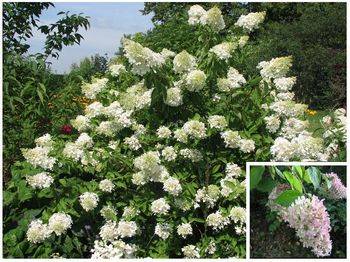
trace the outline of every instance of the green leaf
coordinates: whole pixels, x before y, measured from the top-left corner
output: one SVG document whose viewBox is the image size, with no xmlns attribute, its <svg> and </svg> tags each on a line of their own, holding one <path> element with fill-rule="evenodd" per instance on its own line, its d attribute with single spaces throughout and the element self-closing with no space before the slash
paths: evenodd
<svg viewBox="0 0 350 262">
<path fill-rule="evenodd" d="M 250 189 L 254 189 L 259 183 L 261 180 L 263 174 L 265 170 L 265 167 L 263 166 L 255 166 L 251 168 L 250 177 Z"/>
<path fill-rule="evenodd" d="M 290 206 L 298 197 L 302 195 L 299 191 L 293 190 L 287 190 L 283 192 L 277 197 L 277 198 L 275 202 L 278 204 L 279 204 L 286 207 Z"/>
<path fill-rule="evenodd" d="M 304 176 L 304 172 L 305 172 L 303 167 L 301 166 L 293 166 L 292 169 L 293 173 L 297 175 L 302 179 Z"/>
<path fill-rule="evenodd" d="M 309 176 L 309 178 L 313 185 L 315 189 L 319 188 L 320 184 L 321 177 L 320 172 L 316 167 L 309 167 L 306 171 L 307 176 Z"/>
<path fill-rule="evenodd" d="M 261 192 L 269 193 L 275 186 L 276 188 L 277 183 L 274 179 L 270 178 L 265 178 L 257 185 L 256 189 Z"/>
<path fill-rule="evenodd" d="M 301 193 L 303 192 L 303 187 L 302 183 L 297 176 L 288 171 L 286 171 L 283 173 L 285 177 L 288 181 L 292 188 L 293 189 L 295 189 Z"/>
</svg>

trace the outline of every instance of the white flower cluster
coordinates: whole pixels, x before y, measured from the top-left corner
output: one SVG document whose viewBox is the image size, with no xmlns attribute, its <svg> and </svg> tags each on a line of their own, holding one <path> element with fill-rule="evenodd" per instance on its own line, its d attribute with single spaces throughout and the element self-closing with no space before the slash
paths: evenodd
<svg viewBox="0 0 350 262">
<path fill-rule="evenodd" d="M 36 188 L 41 189 L 50 187 L 54 180 L 47 172 L 42 172 L 32 176 L 26 176 L 26 180 L 29 185 L 33 188 Z"/>
<path fill-rule="evenodd" d="M 167 214 L 170 209 L 170 207 L 169 205 L 164 198 L 160 198 L 152 202 L 151 206 L 151 210 L 154 214 L 159 215 L 157 214 L 163 215 Z"/>
<path fill-rule="evenodd" d="M 74 120 L 71 120 L 71 122 L 72 126 L 80 132 L 88 130 L 91 126 L 90 119 L 87 117 L 82 115 L 78 115 Z"/>
<path fill-rule="evenodd" d="M 134 136 L 127 137 L 124 139 L 124 143 L 132 150 L 136 151 L 142 147 L 142 146 L 137 136 L 136 135 L 132 135 Z"/>
<path fill-rule="evenodd" d="M 72 219 L 69 215 L 62 212 L 60 212 L 52 215 L 49 219 L 48 225 L 50 230 L 56 234 L 58 236 L 59 236 L 65 233 L 72 225 Z"/>
<path fill-rule="evenodd" d="M 92 254 L 91 259 L 118 259 L 123 257 L 126 258 L 135 258 L 134 254 L 137 250 L 136 246 L 132 244 L 127 244 L 123 241 L 119 240 L 111 241 L 113 242 L 105 241 L 100 241 L 96 240 L 94 243 L 94 247 L 91 251 Z"/>
<path fill-rule="evenodd" d="M 208 215 L 206 219 L 206 221 L 207 225 L 211 227 L 215 230 L 217 231 L 224 228 L 224 227 L 230 223 L 230 221 L 229 217 L 224 217 L 220 211 L 215 211 L 217 212 Z"/>
<path fill-rule="evenodd" d="M 124 53 L 129 62 L 133 67 L 132 69 L 133 73 L 143 76 L 144 75 L 152 70 L 155 70 L 161 66 L 165 63 L 165 59 L 161 53 L 157 53 L 146 47 L 144 47 L 140 44 L 133 41 L 129 39 L 123 39 L 123 43 Z"/>
<path fill-rule="evenodd" d="M 195 138 L 202 139 L 206 137 L 206 129 L 205 124 L 197 120 L 189 120 L 184 124 L 182 128 L 185 133 L 189 136 L 193 138 Z"/>
<path fill-rule="evenodd" d="M 164 126 L 160 126 L 157 130 L 157 134 L 158 138 L 164 139 L 169 138 L 171 137 L 172 133 L 170 129 L 168 127 Z"/>
<path fill-rule="evenodd" d="M 154 234 L 158 236 L 164 240 L 166 240 L 170 235 L 172 231 L 172 230 L 169 224 L 167 223 L 157 223 Z"/>
<path fill-rule="evenodd" d="M 40 219 L 33 220 L 29 225 L 26 235 L 29 242 L 34 243 L 40 243 L 51 236 L 52 232 L 59 236 L 65 233 L 72 225 L 72 220 L 70 216 L 62 212 L 54 213 L 49 219 L 48 224 L 44 224 L 42 220 Z"/>
<path fill-rule="evenodd" d="M 91 99 L 95 99 L 97 95 L 98 94 L 103 90 L 106 88 L 108 80 L 107 78 L 100 78 L 102 79 L 96 78 L 92 78 L 91 83 L 83 83 L 82 88 L 82 92 L 87 98 Z"/>
<path fill-rule="evenodd" d="M 87 212 L 92 210 L 97 207 L 99 200 L 98 194 L 90 192 L 86 192 L 79 196 L 79 201 L 84 210 L 87 211 Z"/>
<path fill-rule="evenodd" d="M 228 124 L 224 116 L 218 115 L 211 115 L 213 116 L 209 116 L 208 121 L 208 125 L 209 123 L 210 128 L 215 128 L 213 129 L 221 130 L 225 129 L 228 125 Z"/>
<path fill-rule="evenodd" d="M 199 250 L 196 246 L 192 245 L 188 245 L 184 247 L 183 246 L 182 251 L 183 253 L 186 258 L 200 258 Z"/>
<path fill-rule="evenodd" d="M 119 74 L 126 71 L 126 69 L 124 65 L 120 64 L 111 64 L 110 66 L 109 64 L 108 70 L 112 76 L 116 77 L 120 75 Z"/>
<path fill-rule="evenodd" d="M 246 81 L 243 75 L 238 72 L 239 71 L 232 67 L 230 67 L 227 74 L 227 78 L 219 78 L 217 82 L 218 87 L 220 91 L 224 92 L 228 92 L 237 88 L 242 87 L 245 83 L 246 85 Z"/>
<path fill-rule="evenodd" d="M 214 7 L 207 11 L 206 11 L 199 5 L 192 5 L 188 12 L 189 18 L 188 22 L 190 25 L 194 25 L 198 24 L 207 25 L 214 31 L 219 31 L 225 28 L 225 24 L 221 11 L 218 7 Z"/>
<path fill-rule="evenodd" d="M 180 194 L 182 190 L 181 184 L 180 184 L 179 180 L 173 177 L 169 177 L 164 181 L 163 186 L 164 191 L 165 191 L 172 195 L 176 196 Z"/>
<path fill-rule="evenodd" d="M 197 92 L 203 89 L 205 85 L 206 81 L 206 76 L 204 72 L 200 70 L 191 70 L 191 71 L 187 73 L 184 77 L 184 85 L 187 90 L 193 92 Z"/>
<path fill-rule="evenodd" d="M 176 159 L 177 155 L 176 151 L 175 151 L 174 147 L 170 146 L 168 146 L 164 148 L 161 152 L 162 157 L 167 161 L 174 161 Z"/>
<path fill-rule="evenodd" d="M 183 100 L 182 93 L 181 89 L 177 87 L 174 87 L 167 89 L 167 95 L 165 103 L 170 106 L 175 107 L 179 106 L 183 104 Z"/>
<path fill-rule="evenodd" d="M 207 206 L 211 208 L 215 206 L 216 202 L 219 200 L 220 196 L 220 190 L 218 186 L 214 185 L 210 185 L 206 187 L 204 187 L 202 188 L 197 190 L 195 197 L 196 204 L 194 205 L 196 206 L 201 202 L 205 203 Z"/>
<path fill-rule="evenodd" d="M 50 135 L 46 134 L 41 137 L 40 137 L 35 140 L 36 144 L 36 148 L 26 149 L 22 149 L 22 153 L 27 162 L 31 164 L 35 167 L 40 167 L 46 170 L 52 170 L 57 160 L 56 158 L 49 156 L 49 155 L 53 148 L 53 142 Z"/>
<path fill-rule="evenodd" d="M 241 191 L 244 192 L 245 188 L 245 180 L 241 182 L 239 182 L 237 178 L 241 176 L 242 172 L 241 168 L 236 164 L 232 163 L 227 163 L 225 171 L 226 175 L 223 179 L 220 180 L 221 190 L 221 195 L 225 197 L 228 197 L 233 191 L 233 185 L 237 192 Z"/>
<path fill-rule="evenodd" d="M 151 96 L 153 89 L 148 89 L 145 87 L 143 82 L 140 82 L 130 87 L 124 92 L 120 94 L 120 98 L 119 100 L 123 108 L 127 111 L 129 110 L 134 111 L 140 110 L 150 106 L 151 102 Z M 120 113 L 115 111 L 114 116 L 115 117 L 117 117 Z"/>
<path fill-rule="evenodd" d="M 241 15 L 235 24 L 236 26 L 241 27 L 245 30 L 249 32 L 253 31 L 254 29 L 258 29 L 260 24 L 264 21 L 266 14 L 266 12 L 257 12 L 253 13 L 250 13 L 246 15 Z"/>
<path fill-rule="evenodd" d="M 186 73 L 192 70 L 194 70 L 197 66 L 196 58 L 188 53 L 188 52 L 184 50 L 175 56 L 173 60 L 173 68 L 176 73 Z"/>
<path fill-rule="evenodd" d="M 202 154 L 199 150 L 195 149 L 193 149 L 185 148 L 180 150 L 179 154 L 185 158 L 190 160 L 195 163 L 198 162 L 199 162 L 203 159 L 203 155 Z"/>
<path fill-rule="evenodd" d="M 101 191 L 111 193 L 115 187 L 115 186 L 112 181 L 108 179 L 105 179 L 101 181 L 100 180 L 99 187 Z"/>
<path fill-rule="evenodd" d="M 86 133 L 81 133 L 77 140 L 74 142 L 67 142 L 62 152 L 63 155 L 67 158 L 69 158 L 77 162 L 78 161 L 83 159 L 84 155 L 84 150 L 85 150 L 92 147 L 93 145 L 93 141 L 91 137 Z"/>
<path fill-rule="evenodd" d="M 245 226 L 246 222 L 246 209 L 242 207 L 237 206 L 232 208 L 229 215 L 232 221 L 236 224 L 235 226 L 235 230 L 237 234 L 245 234 L 246 230 Z"/>
<path fill-rule="evenodd" d="M 239 44 L 234 42 L 223 42 L 223 43 L 216 45 L 209 50 L 209 52 L 211 52 L 215 54 L 219 59 L 223 60 L 227 60 L 231 57 L 233 52 L 235 51 Z M 243 44 L 242 42 L 241 44 Z"/>
<path fill-rule="evenodd" d="M 269 61 L 263 61 L 258 64 L 257 68 L 260 69 L 260 75 L 265 79 L 269 79 L 273 78 L 274 79 L 283 77 L 287 74 L 289 70 L 292 65 L 292 57 L 290 56 L 285 56 L 287 57 L 282 57 L 274 58 Z"/>
<path fill-rule="evenodd" d="M 347 120 L 346 113 L 345 109 L 341 108 L 335 110 L 333 114 L 326 116 L 322 119 L 322 123 L 325 130 L 323 136 L 325 139 L 334 140 L 332 141 L 337 140 L 345 143 L 347 139 Z"/>
<path fill-rule="evenodd" d="M 181 237 L 185 239 L 188 237 L 186 236 L 192 235 L 193 231 L 192 227 L 190 223 L 184 223 L 180 224 L 177 228 L 177 234 L 181 236 Z"/>
<path fill-rule="evenodd" d="M 228 130 L 221 133 L 221 137 L 224 139 L 225 145 L 226 147 L 231 148 L 239 148 L 242 152 L 246 153 L 250 153 L 254 151 L 255 149 L 255 143 L 253 140 L 249 139 L 242 139 L 237 131 Z"/>
</svg>

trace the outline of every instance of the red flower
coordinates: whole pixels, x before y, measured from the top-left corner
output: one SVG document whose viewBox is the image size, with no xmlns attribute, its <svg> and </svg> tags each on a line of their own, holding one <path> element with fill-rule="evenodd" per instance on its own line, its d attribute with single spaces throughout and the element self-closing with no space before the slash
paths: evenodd
<svg viewBox="0 0 350 262">
<path fill-rule="evenodd" d="M 61 132 L 61 133 L 69 135 L 70 134 L 71 134 L 73 129 L 71 125 L 66 124 L 62 126 L 60 130 Z"/>
</svg>

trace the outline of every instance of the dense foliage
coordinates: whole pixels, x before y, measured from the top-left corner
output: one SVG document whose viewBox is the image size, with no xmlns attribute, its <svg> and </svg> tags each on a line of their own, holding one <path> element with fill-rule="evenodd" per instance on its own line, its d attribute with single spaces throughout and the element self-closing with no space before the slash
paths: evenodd
<svg viewBox="0 0 350 262">
<path fill-rule="evenodd" d="M 55 75 L 50 72 L 49 65 L 44 61 L 49 57 L 58 57 L 59 53 L 63 46 L 79 44 L 82 38 L 78 32 L 81 27 L 87 29 L 89 25 L 88 18 L 84 16 L 60 12 L 58 20 L 49 25 L 40 23 L 40 14 L 54 5 L 50 3 L 3 3 L 3 111 L 4 140 L 3 144 L 4 162 L 4 176 L 6 181 L 9 177 L 9 168 L 15 161 L 20 159 L 20 148 L 30 146 L 38 135 L 48 132 L 52 127 L 51 120 L 64 117 L 61 113 L 79 112 L 80 105 L 73 102 L 63 109 L 61 104 L 59 110 L 53 110 L 52 104 L 57 103 L 57 96 L 71 98 L 73 82 L 69 81 L 66 89 L 63 75 Z M 27 52 L 30 47 L 26 41 L 33 35 L 34 29 L 46 35 L 43 53 L 29 56 Z"/>
<path fill-rule="evenodd" d="M 255 213 L 263 212 L 266 205 L 266 220 L 270 222 L 269 230 L 273 235 L 279 227 L 288 226 L 295 231 L 296 236 L 303 246 L 313 253 L 314 256 L 321 257 L 327 256 L 338 257 L 346 257 L 346 186 L 346 170 L 343 166 L 338 168 L 339 174 L 332 171 L 338 167 L 317 167 L 311 166 L 275 167 L 253 166 L 250 171 L 251 207 L 252 219 L 257 217 Z M 260 248 L 255 245 L 259 245 L 254 235 L 259 234 L 270 234 L 267 232 L 260 232 L 261 228 L 255 228 L 254 225 L 251 229 L 251 237 L 255 240 L 251 242 L 253 252 L 252 257 L 257 257 L 256 250 Z M 271 254 L 259 254 L 259 257 L 271 258 Z M 250 221 L 255 225 L 263 222 Z M 289 253 L 291 257 L 298 254 Z M 286 251 L 290 248 L 285 246 Z"/>
<path fill-rule="evenodd" d="M 321 109 L 328 108 L 332 109 L 345 105 L 346 95 L 346 3 L 250 3 L 204 3 L 208 7 L 219 5 L 227 21 L 227 26 L 220 34 L 230 34 L 231 27 L 240 15 L 250 12 L 257 12 L 266 11 L 266 21 L 260 30 L 251 34 L 252 48 L 250 52 L 250 60 L 246 65 L 251 74 L 256 73 L 256 65 L 259 61 L 278 56 L 292 55 L 294 59 L 292 71 L 299 78 L 293 89 L 298 99 L 309 104 L 314 108 Z M 186 24 L 185 11 L 192 3 L 146 3 L 143 13 L 147 14 L 154 13 L 153 20 L 155 24 L 155 28 L 146 34 L 138 36 L 137 41 L 141 42 L 154 49 L 166 47 L 170 41 L 174 47 L 174 51 L 185 49 L 189 51 L 191 44 L 189 35 L 195 33 Z"/>
</svg>

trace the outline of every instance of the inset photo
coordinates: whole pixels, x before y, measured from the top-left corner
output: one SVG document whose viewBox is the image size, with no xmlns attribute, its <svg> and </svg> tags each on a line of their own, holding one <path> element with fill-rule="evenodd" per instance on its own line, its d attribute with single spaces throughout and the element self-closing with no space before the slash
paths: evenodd
<svg viewBox="0 0 350 262">
<path fill-rule="evenodd" d="M 250 198 L 248 202 L 250 206 L 250 258 L 346 258 L 346 166 L 332 165 L 293 165 L 259 165 L 249 166 Z"/>
</svg>

